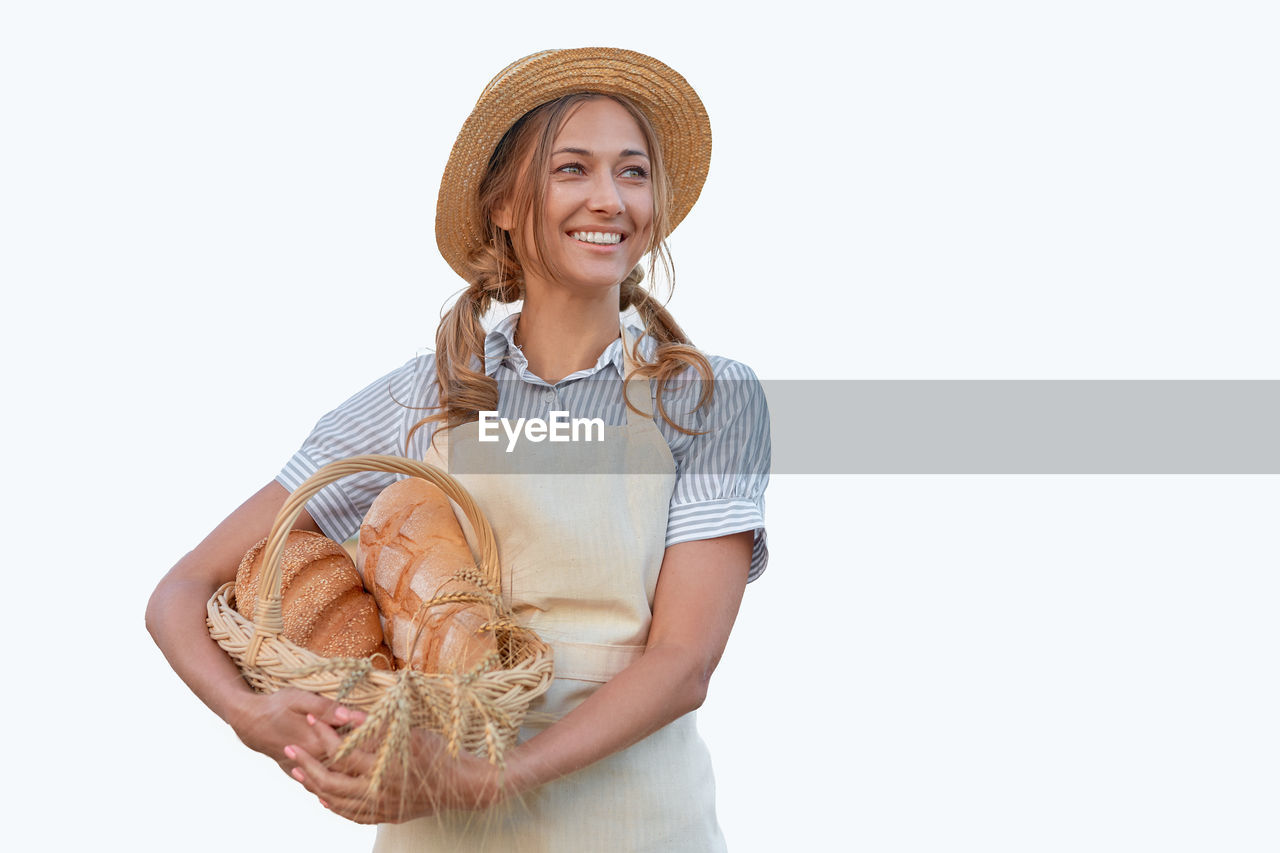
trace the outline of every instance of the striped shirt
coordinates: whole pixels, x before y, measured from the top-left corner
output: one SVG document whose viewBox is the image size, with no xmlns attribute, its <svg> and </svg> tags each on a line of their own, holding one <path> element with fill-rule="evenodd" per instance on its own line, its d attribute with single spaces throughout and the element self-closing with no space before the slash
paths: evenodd
<svg viewBox="0 0 1280 853">
<path fill-rule="evenodd" d="M 666 546 L 753 530 L 755 535 L 748 581 L 756 579 L 765 569 L 768 555 L 763 514 L 770 464 L 769 418 L 763 390 L 750 367 L 722 357 L 708 356 L 715 377 L 713 403 L 696 410 L 702 384 L 690 368 L 662 394 L 664 409 L 680 425 L 701 434 L 691 436 L 676 429 L 659 416 L 654 419 L 675 460 L 677 477 L 669 509 Z M 419 356 L 368 386 L 322 418 L 276 479 L 291 492 L 322 465 L 355 454 L 376 453 L 423 458 L 437 423 L 426 424 L 408 438 L 413 425 L 439 410 L 434 353 Z M 485 338 L 485 370 L 499 385 L 499 415 L 503 418 L 548 418 L 551 411 L 567 411 L 572 418 L 599 418 L 612 427 L 627 423 L 622 391 L 623 360 L 620 338 L 610 343 L 593 366 L 551 384 L 534 375 L 513 339 L 518 313 L 500 321 Z M 328 537 L 341 542 L 355 534 L 372 500 L 399 475 L 370 472 L 347 477 L 323 490 L 308 503 L 308 511 Z M 652 360 L 657 344 L 646 336 L 639 341 L 642 357 Z M 643 330 L 629 326 L 638 338 Z"/>
</svg>

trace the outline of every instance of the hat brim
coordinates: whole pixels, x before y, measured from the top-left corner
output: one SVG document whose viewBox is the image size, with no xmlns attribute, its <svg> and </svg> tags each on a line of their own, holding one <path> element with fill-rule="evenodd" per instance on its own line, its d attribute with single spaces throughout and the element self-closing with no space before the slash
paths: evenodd
<svg viewBox="0 0 1280 853">
<path fill-rule="evenodd" d="M 538 52 L 509 65 L 488 84 L 458 135 L 443 174 L 437 205 L 436 234 L 440 254 L 461 277 L 468 278 L 467 259 L 489 239 L 478 203 L 478 189 L 496 145 L 517 120 L 532 109 L 566 95 L 587 92 L 621 96 L 630 100 L 648 117 L 659 140 L 671 187 L 668 234 L 683 220 L 699 196 L 709 168 L 711 145 L 710 121 L 698 95 L 681 75 L 654 58 L 632 51 L 609 48 L 580 48 Z"/>
</svg>

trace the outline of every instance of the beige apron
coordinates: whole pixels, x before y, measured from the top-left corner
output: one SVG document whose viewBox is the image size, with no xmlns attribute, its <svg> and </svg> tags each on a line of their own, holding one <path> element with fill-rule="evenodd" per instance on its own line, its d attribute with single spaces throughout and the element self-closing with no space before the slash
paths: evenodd
<svg viewBox="0 0 1280 853">
<path fill-rule="evenodd" d="M 458 471 L 478 470 L 468 462 L 502 452 L 502 474 L 454 474 L 474 498 L 495 530 L 503 572 L 503 588 L 519 619 L 554 647 L 555 678 L 549 691 L 534 703 L 519 739 L 526 740 L 572 709 L 642 654 L 649 630 L 654 592 L 664 552 L 668 508 L 675 480 L 675 466 L 669 448 L 652 419 L 627 410 L 626 425 L 605 428 L 604 442 L 518 442 L 512 453 L 505 453 L 506 436 L 497 444 L 480 444 L 477 423 L 465 424 L 440 437 L 425 460 L 445 469 L 450 458 Z M 714 782 L 708 753 L 696 730 L 695 714 L 690 712 L 632 747 L 484 812 L 447 814 L 379 828 L 374 851 L 492 851 L 496 853 L 660 851 L 664 853 L 719 851 L 726 849 L 714 813 Z M 627 397 L 640 411 L 655 412 L 649 382 L 635 378 L 624 385 Z M 633 341 L 624 327 L 624 377 L 636 367 L 628 354 Z M 547 470 L 591 471 L 596 473 L 546 474 Z"/>
</svg>

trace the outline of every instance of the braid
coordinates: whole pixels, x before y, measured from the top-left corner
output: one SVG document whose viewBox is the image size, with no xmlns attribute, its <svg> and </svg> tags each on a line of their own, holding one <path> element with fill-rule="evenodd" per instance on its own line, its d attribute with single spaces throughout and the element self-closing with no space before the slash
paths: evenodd
<svg viewBox="0 0 1280 853">
<path fill-rule="evenodd" d="M 479 411 L 493 411 L 498 409 L 498 383 L 484 371 L 485 332 L 481 319 L 495 303 L 507 304 L 523 298 L 523 272 L 512 250 L 508 234 L 495 227 L 492 239 L 475 251 L 468 260 L 471 284 L 444 316 L 437 331 L 436 346 L 436 369 L 441 411 L 418 422 L 409 432 L 409 437 L 427 423 L 442 422 L 447 430 L 476 419 Z M 473 365 L 477 360 L 481 369 L 477 371 Z"/>
<path fill-rule="evenodd" d="M 696 370 L 702 379 L 702 390 L 695 411 L 711 403 L 714 381 L 712 368 L 706 357 L 695 347 L 667 309 L 639 284 L 643 278 L 643 270 L 638 265 L 622 283 L 620 291 L 620 309 L 634 307 L 642 320 L 646 334 L 658 343 L 654 362 L 647 362 L 641 357 L 637 347 L 630 355 L 637 365 L 635 376 L 657 379 L 657 405 L 659 413 L 670 426 L 686 434 L 697 434 L 675 423 L 664 407 L 664 393 L 670 382 L 690 367 Z M 627 406 L 638 413 L 627 398 Z"/>
</svg>

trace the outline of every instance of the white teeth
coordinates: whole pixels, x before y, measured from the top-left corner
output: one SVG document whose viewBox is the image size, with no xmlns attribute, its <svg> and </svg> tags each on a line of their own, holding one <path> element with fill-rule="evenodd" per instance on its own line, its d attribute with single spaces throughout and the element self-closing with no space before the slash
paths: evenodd
<svg viewBox="0 0 1280 853">
<path fill-rule="evenodd" d="M 599 244 L 618 244 L 621 240 L 621 235 L 617 233 L 601 232 L 572 232 L 571 236 L 578 241 Z"/>
</svg>

